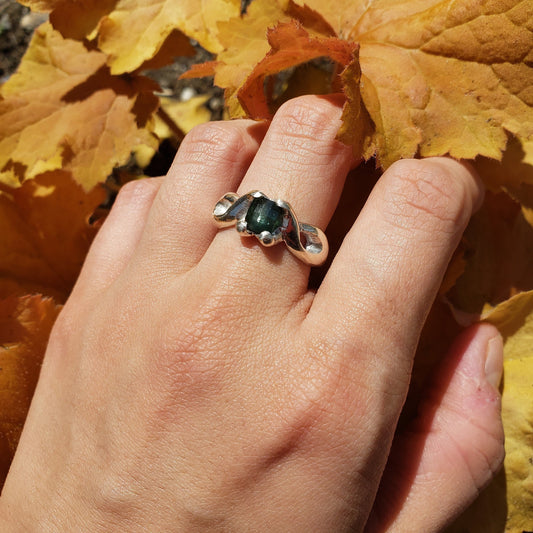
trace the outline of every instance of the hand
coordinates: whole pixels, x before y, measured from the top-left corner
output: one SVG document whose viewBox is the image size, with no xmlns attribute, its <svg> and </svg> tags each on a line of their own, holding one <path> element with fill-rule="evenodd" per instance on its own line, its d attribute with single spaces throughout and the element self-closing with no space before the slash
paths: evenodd
<svg viewBox="0 0 533 533">
<path fill-rule="evenodd" d="M 497 385 L 501 374 L 502 344 L 496 330 L 486 324 L 469 330 L 458 340 L 422 399 L 420 416 L 392 440 L 409 385 L 411 368 L 419 334 L 452 254 L 471 215 L 483 196 L 480 185 L 468 168 L 450 159 L 404 160 L 385 171 L 341 247 L 316 293 L 308 289 L 309 268 L 289 253 L 283 244 L 265 249 L 253 238 L 241 239 L 234 229 L 216 230 L 210 212 L 224 192 L 258 190 L 291 203 L 300 220 L 325 228 L 333 214 L 352 160 L 350 149 L 335 140 L 340 120 L 340 105 L 334 98 L 304 97 L 285 103 L 269 126 L 248 121 L 213 123 L 195 129 L 186 137 L 167 178 L 138 181 L 124 187 L 91 249 L 75 289 L 53 329 L 37 389 L 18 450 L 0 502 L 3 531 L 313 531 L 438 531 L 470 502 L 501 464 L 503 449 Z"/>
</svg>

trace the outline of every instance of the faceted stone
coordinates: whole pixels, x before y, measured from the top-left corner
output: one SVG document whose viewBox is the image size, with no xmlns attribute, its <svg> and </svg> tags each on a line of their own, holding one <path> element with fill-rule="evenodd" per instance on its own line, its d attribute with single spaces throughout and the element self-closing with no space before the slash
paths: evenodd
<svg viewBox="0 0 533 533">
<path fill-rule="evenodd" d="M 248 209 L 245 219 L 248 231 L 258 235 L 262 232 L 265 231 L 272 233 L 283 225 L 284 213 L 284 209 L 276 204 L 275 202 L 263 197 L 254 198 Z"/>
</svg>

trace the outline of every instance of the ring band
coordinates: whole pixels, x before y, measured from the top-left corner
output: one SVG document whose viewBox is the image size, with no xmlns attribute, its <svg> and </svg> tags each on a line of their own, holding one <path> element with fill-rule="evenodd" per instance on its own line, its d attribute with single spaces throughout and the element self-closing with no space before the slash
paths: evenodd
<svg viewBox="0 0 533 533">
<path fill-rule="evenodd" d="M 281 200 L 272 200 L 259 191 L 252 191 L 240 197 L 234 193 L 227 193 L 217 203 L 213 211 L 213 216 L 218 227 L 222 228 L 235 225 L 238 232 L 244 236 L 254 236 L 265 246 L 271 246 L 284 241 L 291 253 L 307 264 L 313 266 L 318 266 L 324 263 L 328 254 L 328 243 L 325 234 L 318 228 L 312 225 L 304 223 L 299 223 L 290 204 Z"/>
</svg>

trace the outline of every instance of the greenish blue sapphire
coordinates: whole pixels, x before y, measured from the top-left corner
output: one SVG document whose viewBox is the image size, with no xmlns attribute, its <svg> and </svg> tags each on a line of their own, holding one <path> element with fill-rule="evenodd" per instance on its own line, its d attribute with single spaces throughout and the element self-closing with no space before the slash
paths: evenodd
<svg viewBox="0 0 533 533">
<path fill-rule="evenodd" d="M 273 234 L 278 228 L 282 227 L 285 213 L 284 209 L 276 204 L 275 202 L 264 197 L 259 197 L 254 199 L 248 208 L 245 219 L 248 231 L 256 235 L 260 235 L 263 231 L 267 231 Z"/>
</svg>

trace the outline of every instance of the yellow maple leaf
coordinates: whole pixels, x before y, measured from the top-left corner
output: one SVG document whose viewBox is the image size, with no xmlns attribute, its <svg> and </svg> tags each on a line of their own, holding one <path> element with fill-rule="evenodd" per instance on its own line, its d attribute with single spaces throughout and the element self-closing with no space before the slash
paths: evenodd
<svg viewBox="0 0 533 533">
<path fill-rule="evenodd" d="M 154 83 L 146 78 L 135 76 L 124 79 L 111 76 L 106 66 L 107 55 L 97 51 L 88 51 L 82 43 L 64 38 L 49 25 L 45 24 L 37 30 L 17 73 L 0 88 L 0 181 L 12 186 L 47 171 L 62 168 L 71 172 L 75 180 L 87 190 L 104 181 L 114 167 L 126 162 L 132 149 L 139 144 L 156 144 L 155 140 L 144 127 L 159 103 L 153 93 Z"/>
<path fill-rule="evenodd" d="M 211 114 L 209 110 L 205 105 L 209 99 L 209 95 L 199 95 L 193 97 L 186 101 L 177 101 L 174 99 L 164 97 L 160 98 L 161 104 L 161 108 L 164 112 L 178 127 L 185 135 L 197 125 L 207 122 L 211 119 Z M 170 128 L 161 121 L 156 132 L 159 138 L 168 138 L 171 134 Z"/>
<path fill-rule="evenodd" d="M 524 187 L 528 188 L 533 186 L 533 164 L 528 164 L 521 143 L 515 137 L 510 137 L 501 161 L 496 162 L 492 159 L 481 157 L 477 158 L 474 164 L 477 171 L 483 178 L 484 184 L 493 191 L 497 192 L 502 188 L 508 192 L 511 196 L 529 207 L 533 207 L 533 195 L 528 195 Z"/>
<path fill-rule="evenodd" d="M 0 300 L 0 487 L 2 486 L 17 445 L 38 378 L 42 360 L 52 326 L 61 308 L 50 298 L 44 298 L 40 295 L 12 297 Z"/>
<path fill-rule="evenodd" d="M 0 194 L 0 290 L 0 297 L 15 294 L 41 293 L 52 296 L 59 302 L 65 301 L 78 275 L 95 232 L 88 222 L 90 216 L 105 197 L 104 189 L 96 188 L 88 194 L 64 171 L 52 171 L 27 181 L 21 187 L 10 190 L 5 187 Z"/>
<path fill-rule="evenodd" d="M 63 37 L 80 40 L 86 38 L 93 39 L 97 28 L 101 20 L 113 11 L 117 4 L 117 0 L 85 0 L 81 2 L 74 2 L 70 0 L 22 0 L 21 3 L 36 11 L 51 13 L 49 18 L 53 27 L 61 33 Z M 154 69 L 171 63 L 174 58 L 179 55 L 194 55 L 195 51 L 188 38 L 176 28 L 169 32 L 159 45 L 157 51 L 153 56 L 149 56 L 139 68 L 146 69 Z"/>
<path fill-rule="evenodd" d="M 500 159 L 507 142 L 507 131 L 517 136 L 526 152 L 533 136 L 533 69 L 530 64 L 533 57 L 532 8 L 529 0 L 472 1 L 466 0 L 415 2 L 379 0 L 366 10 L 350 33 L 350 37 L 360 44 L 360 61 L 363 74 L 361 88 L 363 100 L 376 127 L 375 143 L 381 160 L 386 166 L 397 159 L 419 153 L 424 156 L 449 154 L 457 158 L 474 158 L 479 155 Z"/>
<path fill-rule="evenodd" d="M 267 38 L 267 29 L 274 26 L 278 22 L 287 22 L 291 19 L 286 14 L 287 0 L 254 0 L 249 6 L 247 12 L 241 16 L 234 16 L 228 20 L 218 22 L 218 39 L 222 48 L 217 55 L 217 62 L 208 64 L 208 70 L 192 69 L 190 75 L 184 74 L 183 78 L 211 75 L 213 72 L 215 76 L 214 83 L 225 90 L 225 103 L 231 117 L 236 118 L 247 116 L 237 97 L 237 92 L 243 84 L 256 65 L 264 58 L 270 48 Z"/>
<path fill-rule="evenodd" d="M 329 24 L 334 30 L 337 36 L 344 39 L 348 39 L 350 32 L 368 8 L 369 2 L 355 2 L 348 0 L 333 1 L 321 0 L 294 0 L 296 4 L 303 6 L 307 6 L 320 14 Z"/>
<path fill-rule="evenodd" d="M 216 53 L 222 49 L 217 36 L 217 23 L 237 15 L 240 11 L 240 0 L 203 0 L 200 7 L 197 0 L 182 0 L 178 2 L 171 0 L 117 0 L 114 10 L 100 20 L 98 41 L 100 49 L 109 54 L 112 73 L 117 74 L 134 71 L 146 61 L 156 55 L 168 36 L 177 29 L 197 41 L 206 49 Z M 176 49 L 174 56 L 180 55 L 181 51 Z"/>
</svg>

